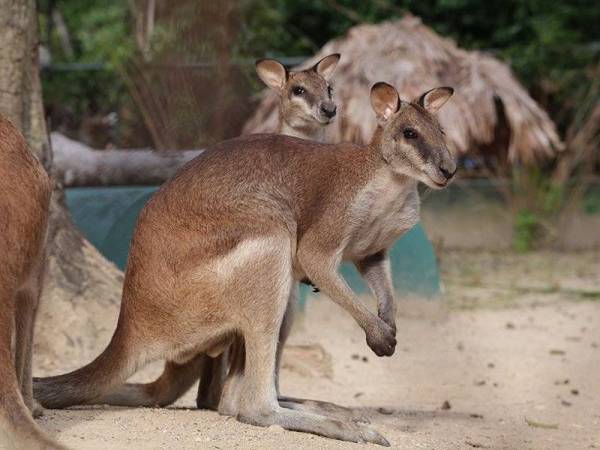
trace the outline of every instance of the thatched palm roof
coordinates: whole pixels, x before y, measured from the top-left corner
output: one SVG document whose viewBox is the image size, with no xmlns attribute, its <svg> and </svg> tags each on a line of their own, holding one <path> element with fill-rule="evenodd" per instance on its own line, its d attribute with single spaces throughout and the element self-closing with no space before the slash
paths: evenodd
<svg viewBox="0 0 600 450">
<path fill-rule="evenodd" d="M 360 25 L 353 28 L 345 36 L 329 42 L 310 60 L 305 63 L 302 68 L 312 65 L 327 54 L 340 53 L 342 57 L 333 79 L 336 98 L 342 113 L 328 131 L 329 142 L 353 141 L 368 142 L 376 125 L 375 118 L 369 103 L 369 88 L 375 81 L 384 81 L 395 85 L 404 100 L 413 99 L 427 89 L 443 85 L 454 86 L 456 96 L 439 112 L 439 119 L 446 132 L 449 144 L 456 155 L 480 152 L 484 154 L 495 153 L 513 163 L 520 162 L 531 163 L 550 157 L 563 147 L 554 124 L 549 117 L 528 94 L 512 73 L 508 65 L 485 53 L 460 49 L 452 40 L 443 38 L 427 27 L 415 16 L 406 16 L 402 19 L 374 25 Z M 254 114 L 245 125 L 243 133 L 272 132 L 277 129 L 277 100 L 274 92 L 265 92 L 262 100 Z"/>
</svg>

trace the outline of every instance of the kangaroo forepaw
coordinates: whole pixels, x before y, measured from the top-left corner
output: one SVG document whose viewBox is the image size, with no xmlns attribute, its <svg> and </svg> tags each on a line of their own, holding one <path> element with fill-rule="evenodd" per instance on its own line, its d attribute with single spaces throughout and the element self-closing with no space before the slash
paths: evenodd
<svg viewBox="0 0 600 450">
<path fill-rule="evenodd" d="M 382 320 L 378 318 L 374 326 L 366 331 L 366 338 L 368 346 L 370 347 L 377 356 L 390 356 L 394 354 L 396 343 L 395 330 Z"/>
</svg>

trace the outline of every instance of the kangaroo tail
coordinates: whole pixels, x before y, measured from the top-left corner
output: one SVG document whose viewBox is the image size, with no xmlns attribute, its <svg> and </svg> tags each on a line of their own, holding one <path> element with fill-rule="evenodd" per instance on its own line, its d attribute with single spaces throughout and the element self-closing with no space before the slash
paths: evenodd
<svg viewBox="0 0 600 450">
<path fill-rule="evenodd" d="M 172 361 L 167 361 L 163 372 L 158 379 L 153 382 L 145 384 L 137 384 L 129 383 L 121 385 L 99 398 L 95 403 L 119 406 L 141 406 L 152 407 L 157 406 L 162 407 L 167 406 L 173 403 L 188 391 L 200 375 L 203 367 L 207 358 L 205 354 L 200 354 L 184 364 L 178 364 Z"/>
<path fill-rule="evenodd" d="M 121 327 L 118 325 L 114 335 L 106 349 L 93 361 L 87 365 L 75 371 L 62 375 L 43 378 L 33 378 L 34 398 L 40 402 L 45 408 L 60 409 L 75 405 L 88 404 L 94 404 L 103 395 L 111 390 L 114 386 L 124 383 L 137 369 L 143 363 L 148 359 L 148 355 L 129 346 Z"/>
</svg>

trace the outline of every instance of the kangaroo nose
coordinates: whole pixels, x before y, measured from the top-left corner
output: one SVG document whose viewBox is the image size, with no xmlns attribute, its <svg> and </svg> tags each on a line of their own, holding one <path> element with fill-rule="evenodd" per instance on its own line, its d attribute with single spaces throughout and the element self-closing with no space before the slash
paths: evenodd
<svg viewBox="0 0 600 450">
<path fill-rule="evenodd" d="M 446 164 L 442 163 L 439 167 L 440 172 L 442 173 L 447 180 L 450 180 L 455 174 L 457 170 L 456 164 L 453 162 L 449 164 L 447 162 Z"/>
<path fill-rule="evenodd" d="M 334 117 L 336 114 L 337 108 L 335 104 L 322 104 L 320 109 L 321 109 L 322 114 L 326 117 L 330 119 Z"/>
</svg>

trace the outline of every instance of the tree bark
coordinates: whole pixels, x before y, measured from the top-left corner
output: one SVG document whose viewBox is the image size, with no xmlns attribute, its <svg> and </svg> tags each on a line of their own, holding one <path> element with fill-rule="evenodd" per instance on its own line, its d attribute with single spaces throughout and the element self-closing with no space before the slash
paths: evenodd
<svg viewBox="0 0 600 450">
<path fill-rule="evenodd" d="M 174 175 L 178 169 L 187 162 L 200 154 L 203 150 L 194 150 L 159 152 L 147 149 L 131 150 L 95 150 L 79 142 L 70 139 L 59 133 L 51 133 L 51 139 L 53 154 L 53 174 L 66 186 L 100 186 L 123 185 L 154 185 L 161 184 Z"/>
<path fill-rule="evenodd" d="M 93 357 L 108 340 L 116 324 L 123 274 L 104 258 L 81 234 L 73 224 L 65 205 L 62 187 L 56 182 L 52 198 L 48 248 L 47 276 L 36 328 L 34 361 L 38 367 L 63 369 L 74 367 L 72 362 Z M 10 118 L 27 139 L 31 150 L 44 164 L 47 170 L 51 171 L 52 159 L 43 109 L 38 57 L 39 46 L 37 16 L 35 0 L 0 0 L 0 113 Z"/>
</svg>

